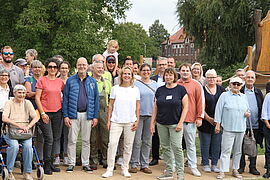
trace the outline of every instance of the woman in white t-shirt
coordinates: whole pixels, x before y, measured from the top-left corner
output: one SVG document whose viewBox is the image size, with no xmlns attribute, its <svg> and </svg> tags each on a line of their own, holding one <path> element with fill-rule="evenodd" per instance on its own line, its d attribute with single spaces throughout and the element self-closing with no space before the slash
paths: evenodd
<svg viewBox="0 0 270 180">
<path fill-rule="evenodd" d="M 113 87 L 110 96 L 110 101 L 109 105 L 108 114 L 107 128 L 109 129 L 110 133 L 109 139 L 107 161 L 108 164 L 107 171 L 101 176 L 105 178 L 112 176 L 114 167 L 115 157 L 120 136 L 123 131 L 124 139 L 124 152 L 123 154 L 124 162 L 122 166 L 122 175 L 126 177 L 130 177 L 132 175 L 128 172 L 130 157 L 131 159 L 132 148 L 136 130 L 138 126 L 140 111 L 140 93 L 138 88 L 134 84 L 134 76 L 131 67 L 124 67 L 120 73 L 120 84 Z"/>
</svg>

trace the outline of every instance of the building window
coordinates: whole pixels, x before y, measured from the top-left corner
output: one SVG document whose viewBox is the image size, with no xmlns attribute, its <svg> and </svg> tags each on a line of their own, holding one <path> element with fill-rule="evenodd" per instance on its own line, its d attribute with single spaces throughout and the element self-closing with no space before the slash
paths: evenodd
<svg viewBox="0 0 270 180">
<path fill-rule="evenodd" d="M 193 48 L 194 48 L 194 43 L 191 43 L 190 47 Z"/>
<path fill-rule="evenodd" d="M 167 45 L 165 45 L 165 49 L 167 49 Z"/>
</svg>

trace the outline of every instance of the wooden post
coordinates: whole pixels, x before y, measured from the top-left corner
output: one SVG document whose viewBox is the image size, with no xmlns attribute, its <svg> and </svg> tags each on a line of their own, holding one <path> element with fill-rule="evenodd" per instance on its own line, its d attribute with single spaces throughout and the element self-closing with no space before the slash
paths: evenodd
<svg viewBox="0 0 270 180">
<path fill-rule="evenodd" d="M 143 57 L 143 55 L 140 55 L 140 64 L 141 66 L 144 62 Z"/>
<path fill-rule="evenodd" d="M 262 44 L 262 36 L 261 27 L 259 27 L 259 23 L 261 22 L 262 10 L 256 9 L 254 13 L 254 20 L 255 36 L 255 41 L 256 47 L 255 56 L 252 63 L 252 68 L 255 72 L 257 69 L 257 67 L 260 55 Z"/>
<path fill-rule="evenodd" d="M 253 49 L 252 46 L 248 46 L 248 61 L 247 59 L 248 70 L 252 70 L 252 58 L 253 60 L 252 49 Z"/>
</svg>

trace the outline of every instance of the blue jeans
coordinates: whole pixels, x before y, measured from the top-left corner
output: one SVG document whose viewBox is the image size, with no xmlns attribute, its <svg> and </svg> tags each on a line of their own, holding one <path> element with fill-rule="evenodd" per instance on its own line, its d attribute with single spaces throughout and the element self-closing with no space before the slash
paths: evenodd
<svg viewBox="0 0 270 180">
<path fill-rule="evenodd" d="M 33 155 L 32 142 L 32 138 L 25 140 L 19 140 L 11 139 L 10 140 L 9 135 L 5 135 L 4 138 L 9 147 L 7 149 L 7 168 L 9 172 L 12 172 L 19 148 L 19 143 L 21 143 L 23 148 L 23 153 L 22 151 L 23 157 L 23 168 L 24 166 L 23 172 L 26 173 L 31 173 L 32 171 L 32 159 Z"/>
<path fill-rule="evenodd" d="M 140 116 L 140 118 L 138 128 L 135 135 L 133 146 L 132 154 L 130 163 L 132 168 L 139 166 L 139 164 L 141 164 L 141 168 L 148 168 L 149 164 L 149 155 L 150 153 L 152 136 L 150 132 L 150 128 L 151 116 Z"/>
<path fill-rule="evenodd" d="M 221 137 L 222 139 L 221 133 L 215 134 L 206 133 L 199 131 L 200 145 L 201 146 L 202 162 L 203 166 L 208 165 L 209 165 L 209 156 L 210 144 L 211 146 L 211 165 L 217 165 L 217 163 L 219 158 L 221 146 Z"/>
</svg>

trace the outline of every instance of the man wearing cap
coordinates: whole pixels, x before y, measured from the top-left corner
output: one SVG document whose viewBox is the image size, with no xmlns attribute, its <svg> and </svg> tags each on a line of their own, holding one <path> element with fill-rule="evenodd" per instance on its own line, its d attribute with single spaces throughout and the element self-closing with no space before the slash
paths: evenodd
<svg viewBox="0 0 270 180">
<path fill-rule="evenodd" d="M 24 73 L 24 76 L 26 72 L 27 62 L 25 59 L 18 59 L 15 61 L 15 65 L 22 69 Z"/>
<path fill-rule="evenodd" d="M 230 166 L 230 157 L 231 153 L 233 154 L 232 159 L 232 175 L 238 179 L 242 179 L 242 175 L 238 172 L 242 151 L 242 145 L 243 139 L 246 129 L 246 124 L 247 118 L 251 116 L 248 100 L 246 95 L 241 93 L 240 90 L 243 83 L 241 78 L 235 77 L 230 79 L 230 91 L 222 93 L 216 105 L 214 122 L 216 123 L 215 132 L 219 133 L 222 127 L 223 131 L 222 136 L 221 148 L 220 163 L 220 172 L 217 177 L 217 179 L 223 179 L 225 176 L 225 172 L 229 172 Z"/>
<path fill-rule="evenodd" d="M 24 75 L 23 70 L 16 66 L 12 63 L 12 59 L 14 58 L 14 53 L 11 47 L 9 46 L 4 46 L 1 51 L 3 60 L 2 64 L 0 64 L 0 68 L 3 68 L 10 72 L 10 76 L 11 86 L 13 87 L 17 84 L 23 84 L 24 82 Z"/>
</svg>

